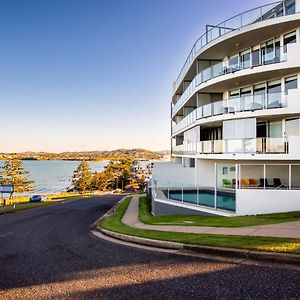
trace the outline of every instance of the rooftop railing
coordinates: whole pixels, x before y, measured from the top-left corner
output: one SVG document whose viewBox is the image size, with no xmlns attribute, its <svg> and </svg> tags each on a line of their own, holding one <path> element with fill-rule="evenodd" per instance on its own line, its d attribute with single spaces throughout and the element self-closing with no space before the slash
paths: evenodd
<svg viewBox="0 0 300 300">
<path fill-rule="evenodd" d="M 231 73 L 234 73 L 241 70 L 248 69 L 260 66 L 283 62 L 286 61 L 286 54 L 287 50 L 286 45 L 282 47 L 274 48 L 274 51 L 263 55 L 258 62 L 249 59 L 248 61 L 242 62 L 240 60 L 235 64 L 230 64 L 228 65 L 224 62 L 219 62 L 212 66 L 205 69 L 196 76 L 184 92 L 180 97 L 172 109 L 172 115 L 173 117 L 186 102 L 191 96 L 199 85 L 211 79 L 224 75 Z"/>
<path fill-rule="evenodd" d="M 175 91 L 183 79 L 187 71 L 190 67 L 198 53 L 203 47 L 207 45 L 214 40 L 228 33 L 245 26 L 258 22 L 287 15 L 294 14 L 295 12 L 295 5 L 294 1 L 288 8 L 285 5 L 285 1 L 278 1 L 266 5 L 260 6 L 237 15 L 229 19 L 214 26 L 210 25 L 207 25 L 205 33 L 195 42 L 175 82 Z"/>
<path fill-rule="evenodd" d="M 198 120 L 215 116 L 220 115 L 249 111 L 250 111 L 279 108 L 285 107 L 287 105 L 285 92 L 281 91 L 276 93 L 250 94 L 245 95 L 238 97 L 228 99 L 215 102 L 199 107 L 192 112 L 174 126 L 172 130 L 172 134 L 176 134 L 194 123 Z"/>
</svg>

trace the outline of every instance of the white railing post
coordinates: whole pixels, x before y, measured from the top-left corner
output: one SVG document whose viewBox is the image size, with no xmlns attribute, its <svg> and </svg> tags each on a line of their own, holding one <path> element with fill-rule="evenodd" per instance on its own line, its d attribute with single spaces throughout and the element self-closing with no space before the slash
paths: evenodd
<svg viewBox="0 0 300 300">
<path fill-rule="evenodd" d="M 289 165 L 289 190 L 291 190 L 291 174 L 292 176 L 291 167 L 292 167 L 290 163 Z"/>
<path fill-rule="evenodd" d="M 168 200 L 170 200 L 170 183 L 168 181 Z"/>
<path fill-rule="evenodd" d="M 183 186 L 182 188 L 182 203 L 183 201 Z"/>
<path fill-rule="evenodd" d="M 265 187 L 266 183 L 266 166 L 264 163 L 263 168 L 263 187 L 265 191 L 265 189 L 266 185 Z"/>
<path fill-rule="evenodd" d="M 214 196 L 214 209 L 217 210 L 217 163 L 215 163 L 215 181 Z"/>
<path fill-rule="evenodd" d="M 238 164 L 236 164 L 235 167 L 236 170 L 235 175 L 236 184 L 235 185 L 235 191 L 237 194 L 237 190 L 239 185 L 239 178 L 240 180 L 239 176 L 240 174 L 238 172 Z"/>
<path fill-rule="evenodd" d="M 196 186 L 197 190 L 197 205 L 199 205 L 199 188 L 200 187 Z"/>
</svg>

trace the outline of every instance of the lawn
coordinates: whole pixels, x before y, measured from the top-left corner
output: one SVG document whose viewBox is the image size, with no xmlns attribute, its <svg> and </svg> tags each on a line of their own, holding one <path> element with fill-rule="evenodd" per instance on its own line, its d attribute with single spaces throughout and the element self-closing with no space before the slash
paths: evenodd
<svg viewBox="0 0 300 300">
<path fill-rule="evenodd" d="M 52 195 L 47 197 L 47 200 L 41 201 L 43 202 L 38 202 L 30 203 L 29 201 L 29 197 L 25 197 L 19 198 L 13 199 L 13 204 L 14 202 L 15 207 L 12 205 L 0 206 L 0 215 L 2 214 L 13 213 L 21 211 L 35 208 L 49 205 L 58 204 L 65 201 L 72 200 L 78 200 L 84 198 L 88 198 L 92 195 L 83 195 L 79 196 L 79 194 L 73 195 L 55 194 L 57 195 Z"/>
<path fill-rule="evenodd" d="M 1 206 L 0 209 L 0 215 L 3 214 L 12 213 L 21 211 L 34 208 L 40 207 L 57 203 L 58 202 L 53 202 L 47 201 L 49 202 L 40 202 L 32 203 L 26 202 L 28 203 L 23 203 L 15 204 L 15 208 L 13 205 Z"/>
<path fill-rule="evenodd" d="M 268 214 L 262 215 L 251 216 L 233 217 L 211 216 L 189 215 L 181 215 L 159 216 L 153 216 L 151 213 L 151 201 L 145 197 L 141 197 L 139 205 L 139 217 L 140 221 L 147 224 L 156 225 L 175 225 L 198 226 L 227 227 L 239 227 L 248 226 L 263 225 L 295 221 L 300 221 L 300 211 L 285 213 Z"/>
<path fill-rule="evenodd" d="M 119 205 L 114 213 L 103 221 L 99 226 L 104 229 L 129 235 L 159 240 L 164 240 L 173 242 L 177 242 L 189 244 L 209 246 L 214 246 L 232 248 L 248 249 L 253 250 L 277 252 L 282 252 L 300 254 L 300 239 L 274 238 L 270 237 L 240 236 L 220 235 L 198 234 L 171 232 L 164 232 L 153 230 L 147 230 L 130 227 L 122 223 L 121 220 L 131 200 L 131 197 L 126 197 Z"/>
</svg>

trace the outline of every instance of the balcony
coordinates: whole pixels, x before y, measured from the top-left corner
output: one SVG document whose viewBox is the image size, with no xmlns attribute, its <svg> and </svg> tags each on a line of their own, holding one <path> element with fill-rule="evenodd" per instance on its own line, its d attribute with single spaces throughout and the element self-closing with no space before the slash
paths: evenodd
<svg viewBox="0 0 300 300">
<path fill-rule="evenodd" d="M 173 127 L 173 134 L 176 134 L 197 121 L 198 120 L 215 116 L 220 115 L 224 115 L 232 113 L 236 113 L 248 111 L 263 110 L 286 107 L 287 103 L 286 96 L 287 98 L 286 92 L 279 92 L 277 93 L 268 93 L 253 95 L 246 95 L 241 97 L 237 97 L 208 104 L 200 107 L 195 110 L 178 123 Z"/>
<path fill-rule="evenodd" d="M 220 140 L 212 140 L 196 142 L 189 143 L 185 142 L 182 148 L 173 147 L 173 154 L 185 155 L 206 154 L 289 154 L 289 142 L 287 138 L 273 138 L 263 137 L 265 138 L 242 139 Z"/>
<path fill-rule="evenodd" d="M 199 85 L 212 79 L 228 74 L 237 72 L 243 70 L 256 68 L 257 67 L 269 65 L 277 63 L 284 62 L 287 60 L 287 47 L 285 46 L 283 47 L 279 47 L 273 51 L 264 55 L 260 54 L 260 61 L 256 61 L 251 60 L 244 62 L 239 61 L 235 64 L 228 65 L 224 62 L 220 62 L 210 67 L 205 69 L 196 76 L 184 92 L 180 97 L 172 109 L 172 117 L 176 116 L 175 115 L 186 102 L 194 93 Z"/>
<path fill-rule="evenodd" d="M 248 25 L 263 21 L 270 19 L 288 15 L 295 14 L 296 12 L 295 1 L 293 1 L 289 7 L 286 8 L 285 1 L 278 1 L 273 3 L 258 7 L 235 16 L 215 26 L 207 26 L 207 31 L 196 41 L 191 50 L 185 62 L 183 67 L 180 72 L 175 82 L 174 88 L 176 90 L 184 78 L 186 74 L 194 60 L 198 55 L 201 49 L 216 39 L 226 34 L 241 28 Z"/>
</svg>

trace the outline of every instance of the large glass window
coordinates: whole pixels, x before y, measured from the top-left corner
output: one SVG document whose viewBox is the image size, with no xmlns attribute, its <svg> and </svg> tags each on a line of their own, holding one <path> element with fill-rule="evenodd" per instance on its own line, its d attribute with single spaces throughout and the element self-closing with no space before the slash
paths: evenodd
<svg viewBox="0 0 300 300">
<path fill-rule="evenodd" d="M 269 122 L 269 137 L 272 138 L 281 138 L 282 136 L 282 121 L 277 121 L 279 122 Z"/>
<path fill-rule="evenodd" d="M 287 52 L 287 45 L 292 43 L 296 43 L 296 31 L 294 31 L 285 35 L 284 36 L 284 51 Z"/>
<path fill-rule="evenodd" d="M 245 68 L 249 68 L 250 66 L 250 53 L 251 55 L 250 49 L 244 51 L 240 53 L 241 61 L 241 67 L 245 69 Z"/>
<path fill-rule="evenodd" d="M 229 73 L 231 71 L 237 70 L 239 65 L 239 57 L 240 56 L 236 55 L 229 58 L 229 71 L 228 69 Z"/>
<path fill-rule="evenodd" d="M 235 98 L 240 96 L 240 91 L 238 90 L 232 90 L 231 92 L 230 90 L 229 97 L 231 98 Z"/>
<path fill-rule="evenodd" d="M 281 80 L 275 80 L 277 81 L 272 81 L 268 83 L 267 108 L 272 108 L 281 107 Z"/>
<path fill-rule="evenodd" d="M 245 110 L 251 110 L 252 106 L 252 88 L 250 87 L 244 87 L 246 88 L 242 88 L 240 94 L 242 98 L 242 100 L 241 98 L 242 104 Z"/>
<path fill-rule="evenodd" d="M 256 66 L 260 65 L 260 50 L 258 49 L 256 49 L 252 51 L 252 66 Z"/>
<path fill-rule="evenodd" d="M 288 91 L 288 90 L 293 89 L 297 89 L 297 76 L 293 76 L 291 77 L 285 78 L 285 92 L 287 95 Z"/>
<path fill-rule="evenodd" d="M 289 119 L 285 121 L 285 135 L 288 136 L 298 136 L 300 135 L 299 128 L 300 123 L 299 122 L 299 118 L 295 118 L 293 119 Z"/>
<path fill-rule="evenodd" d="M 253 97 L 252 110 L 261 109 L 264 107 L 265 99 L 266 90 L 266 86 L 265 83 L 261 83 L 263 84 L 258 84 L 254 86 Z"/>
<path fill-rule="evenodd" d="M 242 110 L 241 106 L 240 95 L 240 91 L 238 90 L 232 90 L 234 91 L 230 91 L 229 96 L 228 105 L 228 109 L 227 107 L 228 112 L 238 112 Z"/>
<path fill-rule="evenodd" d="M 281 61 L 280 60 L 280 41 L 278 38 L 267 41 L 266 43 L 265 43 L 261 45 L 261 50 L 262 60 L 264 64 L 272 63 Z"/>
</svg>

